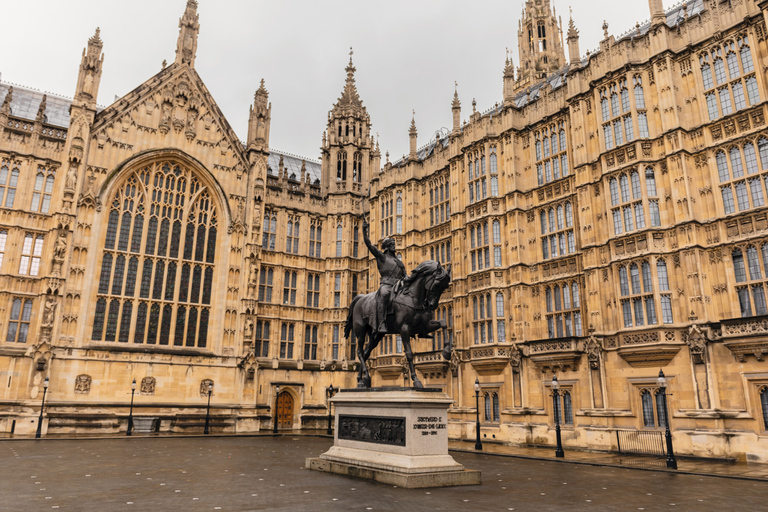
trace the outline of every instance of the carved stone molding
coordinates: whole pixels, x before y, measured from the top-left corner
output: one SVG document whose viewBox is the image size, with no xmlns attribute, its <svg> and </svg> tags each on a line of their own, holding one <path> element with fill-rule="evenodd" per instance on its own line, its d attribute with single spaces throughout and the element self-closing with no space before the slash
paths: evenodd
<svg viewBox="0 0 768 512">
<path fill-rule="evenodd" d="M 646 368 L 651 367 L 656 368 L 666 366 L 675 356 L 681 349 L 681 345 L 660 344 L 655 345 L 632 347 L 623 347 L 618 350 L 618 354 L 631 366 L 635 368 Z"/>
<path fill-rule="evenodd" d="M 746 362 L 747 357 L 751 356 L 755 357 L 757 361 L 763 361 L 768 352 L 768 316 L 755 316 L 757 317 L 729 319 L 722 321 L 722 333 L 723 343 L 740 362 Z"/>
<path fill-rule="evenodd" d="M 434 351 L 414 355 L 414 366 L 423 374 L 425 378 L 444 378 L 450 365 L 450 361 L 443 358 L 442 355 L 442 351 Z"/>
</svg>

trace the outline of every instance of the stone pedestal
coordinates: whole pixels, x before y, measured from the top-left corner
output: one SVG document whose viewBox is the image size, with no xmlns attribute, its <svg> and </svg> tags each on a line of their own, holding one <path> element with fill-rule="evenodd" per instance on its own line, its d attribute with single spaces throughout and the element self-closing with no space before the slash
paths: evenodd
<svg viewBox="0 0 768 512">
<path fill-rule="evenodd" d="M 448 454 L 447 410 L 452 401 L 445 393 L 436 389 L 393 388 L 343 389 L 331 400 L 336 408 L 334 446 L 318 458 L 308 458 L 306 468 L 369 479 L 403 487 L 432 487 L 480 484 L 480 472 L 466 469 Z"/>
</svg>

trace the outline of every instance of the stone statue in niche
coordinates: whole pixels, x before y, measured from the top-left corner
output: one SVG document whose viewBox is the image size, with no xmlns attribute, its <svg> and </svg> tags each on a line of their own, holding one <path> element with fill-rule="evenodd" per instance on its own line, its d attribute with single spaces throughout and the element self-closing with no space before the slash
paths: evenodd
<svg viewBox="0 0 768 512">
<path fill-rule="evenodd" d="M 254 284 L 258 283 L 257 282 L 258 270 L 256 265 L 255 258 L 253 258 L 251 262 L 249 274 L 249 283 Z"/>
<path fill-rule="evenodd" d="M 65 186 L 65 190 L 70 191 L 74 191 L 76 187 L 77 177 L 77 164 L 71 163 L 66 178 Z"/>
<path fill-rule="evenodd" d="M 74 391 L 78 394 L 89 394 L 90 390 L 92 379 L 89 375 L 82 374 L 77 376 L 75 382 L 75 386 Z"/>
<path fill-rule="evenodd" d="M 252 320 L 250 319 L 246 319 L 245 323 L 244 336 L 244 340 L 247 341 L 251 341 L 253 337 L 253 329 L 254 325 Z"/>
<path fill-rule="evenodd" d="M 510 350 L 510 364 L 514 373 L 519 373 L 522 359 L 522 353 L 515 343 Z"/>
<path fill-rule="evenodd" d="M 141 394 L 149 395 L 153 395 L 155 393 L 156 379 L 153 377 L 144 377 L 141 382 L 140 391 Z"/>
<path fill-rule="evenodd" d="M 44 307 L 43 318 L 41 326 L 49 329 L 53 327 L 55 317 L 55 313 L 57 305 L 57 300 L 53 297 L 47 297 Z"/>
<path fill-rule="evenodd" d="M 66 252 L 67 246 L 66 232 L 61 232 L 58 237 L 54 248 L 52 276 L 60 276 L 61 272 L 61 268 L 63 264 Z"/>
</svg>

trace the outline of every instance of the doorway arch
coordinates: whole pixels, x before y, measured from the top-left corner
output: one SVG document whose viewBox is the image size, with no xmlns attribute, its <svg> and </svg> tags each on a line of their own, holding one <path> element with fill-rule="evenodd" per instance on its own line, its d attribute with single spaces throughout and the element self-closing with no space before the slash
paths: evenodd
<svg viewBox="0 0 768 512">
<path fill-rule="evenodd" d="M 276 413 L 277 429 L 291 429 L 293 426 L 293 419 L 294 399 L 292 394 L 289 391 L 285 390 L 278 394 L 276 405 Z"/>
</svg>

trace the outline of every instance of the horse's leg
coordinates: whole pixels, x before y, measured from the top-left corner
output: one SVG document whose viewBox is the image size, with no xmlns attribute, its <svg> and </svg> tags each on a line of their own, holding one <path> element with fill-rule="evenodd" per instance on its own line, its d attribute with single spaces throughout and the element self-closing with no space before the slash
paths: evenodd
<svg viewBox="0 0 768 512">
<path fill-rule="evenodd" d="M 370 387 L 364 384 L 366 380 L 370 383 L 370 378 L 368 374 L 367 363 L 366 364 L 367 359 L 364 355 L 364 347 L 367 337 L 367 328 L 361 329 L 362 335 L 357 329 L 355 333 L 358 337 L 357 356 L 360 363 L 360 367 L 358 371 L 358 388 L 365 387 Z"/>
<path fill-rule="evenodd" d="M 413 361 L 413 353 L 411 349 L 410 336 L 406 334 L 401 334 L 405 353 L 406 357 L 409 367 L 412 384 L 413 388 L 423 388 L 423 385 L 419 379 L 418 379 Z"/>
</svg>

